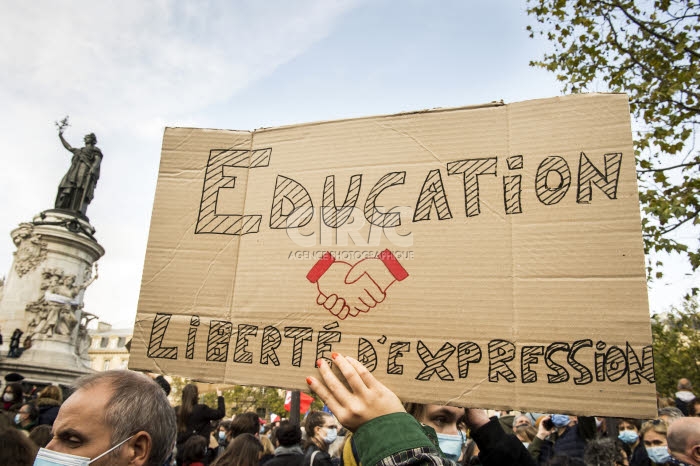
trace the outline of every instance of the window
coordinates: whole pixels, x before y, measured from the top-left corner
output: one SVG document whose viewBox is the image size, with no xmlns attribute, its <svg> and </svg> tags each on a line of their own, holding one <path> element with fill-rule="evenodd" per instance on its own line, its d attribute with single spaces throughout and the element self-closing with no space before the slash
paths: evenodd
<svg viewBox="0 0 700 466">
<path fill-rule="evenodd" d="M 107 337 L 102 337 L 100 343 L 100 348 L 107 348 L 109 340 L 109 338 Z"/>
<path fill-rule="evenodd" d="M 118 338 L 117 347 L 124 347 L 125 343 L 125 337 L 120 337 Z"/>
<path fill-rule="evenodd" d="M 110 359 L 107 359 L 104 361 L 103 368 L 104 371 L 108 371 L 109 370 L 110 362 L 111 362 Z"/>
</svg>

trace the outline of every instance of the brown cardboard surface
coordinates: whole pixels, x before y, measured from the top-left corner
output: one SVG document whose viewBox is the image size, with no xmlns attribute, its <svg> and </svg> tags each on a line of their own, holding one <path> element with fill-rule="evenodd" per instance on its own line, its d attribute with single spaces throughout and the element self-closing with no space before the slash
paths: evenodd
<svg viewBox="0 0 700 466">
<path fill-rule="evenodd" d="M 358 358 L 405 401 L 444 403 L 475 407 L 638 417 L 655 415 L 655 389 L 638 200 L 627 97 L 619 94 L 590 94 L 515 103 L 448 109 L 246 131 L 166 128 L 130 361 L 132 369 L 155 371 L 221 384 L 248 384 L 306 390 L 305 377 L 315 373 L 315 360 L 334 351 Z M 328 251 L 336 262 L 320 259 Z"/>
</svg>

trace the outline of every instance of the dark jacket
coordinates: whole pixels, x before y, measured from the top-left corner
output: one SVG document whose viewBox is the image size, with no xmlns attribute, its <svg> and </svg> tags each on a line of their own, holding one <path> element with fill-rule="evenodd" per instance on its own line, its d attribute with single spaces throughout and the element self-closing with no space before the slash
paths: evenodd
<svg viewBox="0 0 700 466">
<path fill-rule="evenodd" d="M 302 466 L 305 454 L 299 445 L 294 447 L 278 447 L 275 451 L 275 456 L 264 464 L 267 466 Z"/>
<path fill-rule="evenodd" d="M 303 466 L 332 466 L 332 463 L 330 455 L 319 448 L 314 444 L 312 444 L 307 447 L 305 451 L 305 455 L 303 459 Z M 313 456 L 313 464 L 311 460 Z M 314 452 L 319 452 L 314 455 Z"/>
<path fill-rule="evenodd" d="M 534 466 L 535 462 L 522 443 L 514 434 L 506 434 L 496 417 L 492 417 L 488 423 L 471 433 L 474 440 L 479 448 L 479 459 L 482 465 L 517 465 Z"/>
<path fill-rule="evenodd" d="M 559 437 L 553 435 L 554 441 L 553 443 L 550 438 L 543 441 L 537 438 L 530 445 L 534 447 L 529 451 L 535 451 L 539 450 L 539 455 L 534 455 L 537 459 L 537 463 L 541 465 L 546 464 L 553 458 L 563 456 L 583 462 L 583 458 L 584 452 L 587 442 L 596 438 L 597 431 L 594 417 L 586 417 L 580 416 L 577 425 L 566 428 Z"/>
<path fill-rule="evenodd" d="M 199 435 L 207 439 L 207 445 L 209 444 L 210 436 L 213 429 L 210 421 L 222 419 L 225 414 L 225 405 L 223 397 L 219 396 L 217 400 L 217 409 L 213 409 L 203 404 L 196 404 L 193 408 L 191 413 L 186 423 L 186 430 L 183 432 L 178 432 L 177 439 L 177 454 L 176 458 L 178 466 L 182 464 L 182 445 L 193 435 Z M 179 411 L 179 406 L 175 411 Z"/>
<path fill-rule="evenodd" d="M 59 401 L 51 398 L 39 398 L 35 401 L 39 411 L 39 415 L 37 425 L 47 425 L 52 426 L 56 418 L 60 408 L 61 404 Z"/>
<path fill-rule="evenodd" d="M 177 439 L 178 444 L 184 443 L 192 434 L 200 435 L 206 438 L 208 443 L 213 427 L 210 421 L 222 419 L 225 414 L 225 405 L 223 397 L 221 396 L 217 398 L 217 409 L 213 409 L 203 404 L 196 404 L 193 408 L 191 413 L 186 423 L 186 428 L 185 432 L 179 432 Z"/>
<path fill-rule="evenodd" d="M 639 444 L 635 448 L 630 456 L 629 461 L 630 466 L 651 466 L 652 463 L 648 456 L 646 449 L 643 443 L 640 438 Z"/>
</svg>

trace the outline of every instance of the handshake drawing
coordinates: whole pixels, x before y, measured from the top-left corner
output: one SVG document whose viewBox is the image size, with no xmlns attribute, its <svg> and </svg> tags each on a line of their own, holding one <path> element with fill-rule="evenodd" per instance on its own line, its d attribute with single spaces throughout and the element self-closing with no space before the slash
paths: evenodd
<svg viewBox="0 0 700 466">
<path fill-rule="evenodd" d="M 338 261 L 327 251 L 307 274 L 307 279 L 312 283 L 316 284 L 318 290 L 317 303 L 341 320 L 345 319 L 349 316 L 354 317 L 375 307 L 385 299 L 387 290 L 394 282 L 403 280 L 408 277 L 408 273 L 388 249 L 381 252 L 377 257 L 363 259 L 354 264 L 342 261 Z"/>
</svg>

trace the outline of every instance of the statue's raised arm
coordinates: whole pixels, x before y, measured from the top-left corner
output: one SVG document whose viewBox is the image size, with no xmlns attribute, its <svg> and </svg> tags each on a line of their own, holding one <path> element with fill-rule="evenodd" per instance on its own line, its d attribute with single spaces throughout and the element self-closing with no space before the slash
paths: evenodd
<svg viewBox="0 0 700 466">
<path fill-rule="evenodd" d="M 59 130 L 59 138 L 61 141 L 63 145 L 68 151 L 73 152 L 75 149 L 67 142 L 63 136 L 63 130 Z"/>
<path fill-rule="evenodd" d="M 55 208 L 66 210 L 85 215 L 87 207 L 94 197 L 94 190 L 100 174 L 100 166 L 103 155 L 100 149 L 95 145 L 97 141 L 95 134 L 91 133 L 84 137 L 85 146 L 81 148 L 74 148 L 63 137 L 64 128 L 68 126 L 66 117 L 58 126 L 59 139 L 65 148 L 73 154 L 69 168 L 59 185 L 55 204 Z"/>
</svg>

